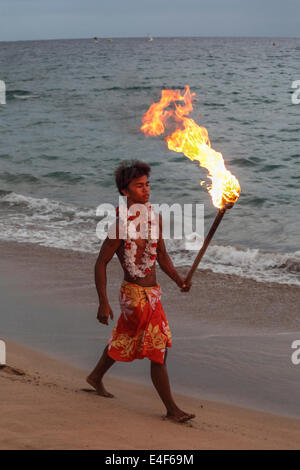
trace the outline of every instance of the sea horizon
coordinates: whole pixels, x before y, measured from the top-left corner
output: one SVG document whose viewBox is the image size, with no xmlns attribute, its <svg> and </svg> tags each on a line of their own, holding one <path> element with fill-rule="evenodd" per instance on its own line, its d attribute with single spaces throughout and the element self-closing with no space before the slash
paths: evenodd
<svg viewBox="0 0 300 470">
<path fill-rule="evenodd" d="M 183 38 L 190 39 L 196 38 L 213 39 L 223 38 L 228 39 L 300 39 L 300 36 L 251 36 L 228 35 L 206 36 L 189 35 L 169 36 L 158 36 L 154 35 L 153 38 L 160 39 L 169 39 L 178 38 L 185 39 Z M 148 39 L 147 33 L 145 36 L 110 36 L 106 35 L 102 36 L 71 37 L 61 38 L 50 38 L 28 39 L 12 39 L 6 40 L 0 39 L 0 42 L 8 42 L 45 41 L 81 40 L 92 39 L 96 37 L 99 39 L 103 38 L 104 39 Z"/>
</svg>

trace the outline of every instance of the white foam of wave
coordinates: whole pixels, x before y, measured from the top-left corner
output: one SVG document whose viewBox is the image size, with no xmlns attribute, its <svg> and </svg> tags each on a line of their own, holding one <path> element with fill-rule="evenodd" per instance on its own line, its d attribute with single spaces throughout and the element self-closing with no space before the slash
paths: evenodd
<svg viewBox="0 0 300 470">
<path fill-rule="evenodd" d="M 45 246 L 60 248 L 71 249 L 76 251 L 95 252 L 98 250 L 101 243 L 96 234 L 95 228 L 97 224 L 96 210 L 89 208 L 79 208 L 75 205 L 48 199 L 49 198 L 36 198 L 22 195 L 12 192 L 0 198 L 0 202 L 7 205 L 6 210 L 0 213 L 0 236 L 1 240 L 36 243 Z"/>
<path fill-rule="evenodd" d="M 91 208 L 83 209 L 75 205 L 45 198 L 36 198 L 11 192 L 0 198 L 0 202 L 5 202 L 16 209 L 16 213 L 19 206 L 22 210 L 22 212 L 18 211 L 18 215 L 22 216 L 24 208 L 28 209 L 29 215 L 27 216 L 32 218 L 32 220 L 37 219 L 47 219 L 51 220 L 51 217 L 58 216 L 70 217 L 74 216 L 78 219 L 86 220 L 88 218 L 94 219 L 96 214 L 95 209 Z M 63 219 L 67 223 L 67 219 Z"/>
<path fill-rule="evenodd" d="M 231 246 L 217 245 L 212 244 L 208 248 L 200 264 L 198 269 L 209 269 L 216 273 L 231 274 L 260 281 L 282 283 L 294 285 L 300 285 L 300 252 L 288 253 L 265 252 L 258 249 L 245 249 Z M 171 255 L 175 265 L 180 266 L 187 265 L 191 265 L 197 253 L 193 251 L 185 252 L 175 252 Z"/>
<path fill-rule="evenodd" d="M 32 98 L 37 98 L 40 96 L 37 94 L 31 93 L 33 94 L 27 94 L 23 95 L 19 94 L 13 94 L 13 96 L 15 99 L 19 99 L 24 100 Z"/>
</svg>

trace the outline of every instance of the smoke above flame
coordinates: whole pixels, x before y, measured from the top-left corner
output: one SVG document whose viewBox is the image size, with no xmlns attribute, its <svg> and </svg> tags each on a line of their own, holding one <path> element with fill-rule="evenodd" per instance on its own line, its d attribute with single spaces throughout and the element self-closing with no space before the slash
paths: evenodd
<svg viewBox="0 0 300 470">
<path fill-rule="evenodd" d="M 192 101 L 195 97 L 195 93 L 191 93 L 189 86 L 186 86 L 183 94 L 178 90 L 165 89 L 161 91 L 161 97 L 160 101 L 152 104 L 142 118 L 143 125 L 140 127 L 146 136 L 156 136 L 165 134 L 167 122 L 170 118 L 168 124 L 175 125 L 175 130 L 164 138 L 170 151 L 171 150 L 182 153 L 192 161 L 197 160 L 200 165 L 208 170 L 207 176 L 212 182 L 206 187 L 212 198 L 213 204 L 220 209 L 229 204 L 235 203 L 239 197 L 241 189 L 237 178 L 226 169 L 224 160 L 222 154 L 212 149 L 207 130 L 203 127 L 199 126 L 194 120 L 188 117 L 189 114 L 193 109 Z"/>
</svg>

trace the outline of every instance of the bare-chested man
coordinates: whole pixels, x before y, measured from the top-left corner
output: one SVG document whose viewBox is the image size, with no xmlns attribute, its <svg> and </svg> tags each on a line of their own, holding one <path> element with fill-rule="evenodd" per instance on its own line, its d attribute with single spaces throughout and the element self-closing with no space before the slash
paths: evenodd
<svg viewBox="0 0 300 470">
<path fill-rule="evenodd" d="M 128 268 L 128 260 L 125 256 L 125 249 L 129 246 L 126 240 L 119 238 L 119 219 L 116 220 L 117 236 L 113 239 L 107 237 L 102 244 L 98 258 L 95 265 L 95 281 L 99 299 L 99 306 L 97 316 L 100 323 L 107 325 L 109 317 L 113 320 L 114 316 L 107 297 L 106 286 L 107 282 L 106 273 L 106 266 L 116 252 L 124 272 L 124 279 L 121 287 L 120 296 L 121 314 L 102 356 L 94 369 L 87 378 L 87 382 L 94 387 L 99 395 L 106 397 L 114 397 L 104 387 L 102 380 L 104 375 L 116 360 L 128 362 L 146 357 L 151 361 L 151 376 L 153 384 L 164 404 L 167 411 L 166 417 L 179 422 L 184 422 L 196 416 L 182 410 L 177 406 L 171 393 L 166 364 L 167 353 L 168 347 L 172 346 L 170 329 L 160 301 L 161 291 L 156 279 L 155 263 L 139 277 L 131 275 Z M 147 206 L 150 192 L 149 175 L 151 170 L 148 164 L 138 161 L 124 161 L 115 171 L 116 184 L 121 195 L 126 196 L 128 209 L 132 204 L 143 204 Z M 186 284 L 183 278 L 179 275 L 168 254 L 162 236 L 162 220 L 160 215 L 159 220 L 159 237 L 156 244 L 151 245 L 157 247 L 156 258 L 161 268 L 178 286 L 182 292 L 187 292 L 192 284 Z M 138 238 L 134 241 L 137 246 L 135 257 L 135 263 L 136 267 L 142 266 L 141 261 L 145 251 L 147 240 L 142 238 Z"/>
</svg>

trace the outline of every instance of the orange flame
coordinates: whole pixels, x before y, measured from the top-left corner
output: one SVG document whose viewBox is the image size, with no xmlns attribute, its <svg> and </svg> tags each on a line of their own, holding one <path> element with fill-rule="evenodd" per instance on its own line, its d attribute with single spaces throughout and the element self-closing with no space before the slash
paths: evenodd
<svg viewBox="0 0 300 470">
<path fill-rule="evenodd" d="M 186 86 L 184 94 L 182 96 L 179 90 L 166 89 L 161 91 L 161 99 L 158 103 L 153 103 L 143 117 L 141 129 L 147 136 L 155 136 L 164 134 L 167 120 L 172 117 L 176 125 L 176 130 L 170 135 L 165 138 L 167 145 L 169 149 L 177 152 L 181 152 L 191 160 L 197 160 L 201 166 L 205 167 L 208 171 L 207 177 L 211 179 L 211 183 L 207 188 L 212 198 L 213 204 L 220 209 L 229 204 L 235 203 L 239 197 L 241 189 L 237 178 L 226 169 L 222 154 L 212 149 L 207 131 L 204 127 L 200 127 L 193 119 L 186 117 L 193 109 L 192 101 L 196 94 L 190 92 L 189 86 Z M 177 101 L 183 101 L 183 105 L 176 104 Z M 167 110 L 166 108 L 173 104 L 173 108 Z"/>
</svg>

